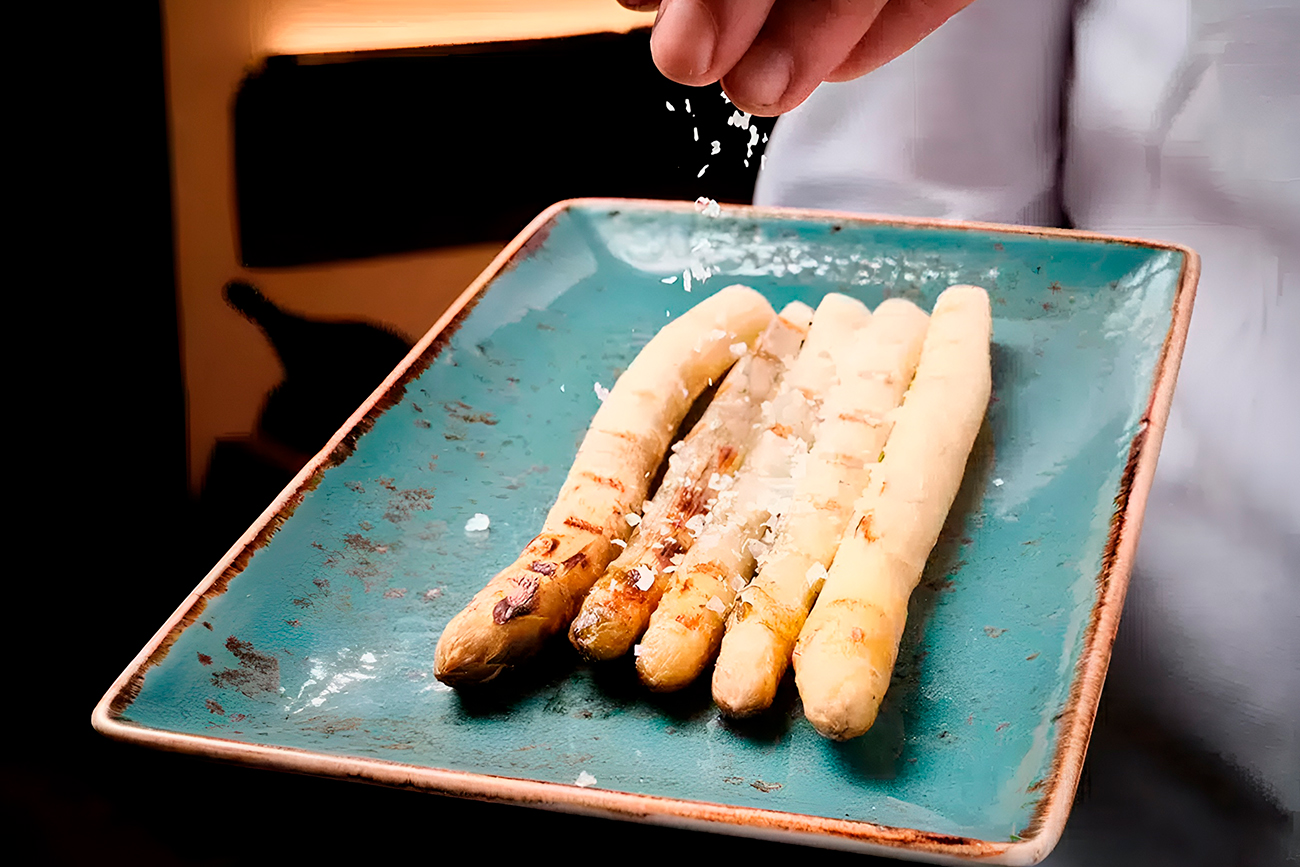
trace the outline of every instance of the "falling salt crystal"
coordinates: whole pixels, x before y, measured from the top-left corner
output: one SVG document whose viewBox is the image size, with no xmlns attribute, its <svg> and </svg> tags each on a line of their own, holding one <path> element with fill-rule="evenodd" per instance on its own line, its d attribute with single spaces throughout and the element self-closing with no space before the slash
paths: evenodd
<svg viewBox="0 0 1300 867">
<path fill-rule="evenodd" d="M 688 269 L 683 271 L 683 286 L 685 291 L 689 293 L 691 290 L 691 283 L 692 279 L 690 270 Z"/>
<path fill-rule="evenodd" d="M 725 605 L 720 598 L 714 595 L 709 600 L 705 607 L 719 614 L 723 614 L 725 611 Z"/>
<path fill-rule="evenodd" d="M 675 111 L 674 107 L 670 101 L 666 101 L 666 106 L 668 111 Z"/>
<path fill-rule="evenodd" d="M 561 383 L 560 390 L 562 393 L 565 392 L 565 385 Z"/>
<path fill-rule="evenodd" d="M 705 164 L 699 171 L 697 174 L 697 178 L 702 177 L 709 167 L 709 164 Z"/>
<path fill-rule="evenodd" d="M 692 110 L 691 105 L 689 98 L 684 99 L 685 109 L 690 114 Z"/>
<path fill-rule="evenodd" d="M 750 160 L 747 159 L 743 160 L 744 165 L 746 168 L 749 167 L 749 161 Z"/>
<path fill-rule="evenodd" d="M 612 539 L 611 542 L 615 545 L 620 547 L 626 549 L 627 545 L 626 541 L 619 539 Z"/>
<path fill-rule="evenodd" d="M 995 478 L 992 482 L 994 486 L 1000 487 L 1006 484 L 1002 478 Z"/>
<path fill-rule="evenodd" d="M 720 153 L 720 141 L 715 140 L 711 142 L 711 155 L 716 155 Z"/>
<path fill-rule="evenodd" d="M 768 134 L 764 133 L 762 136 L 762 142 L 764 143 L 768 142 L 769 138 Z"/>
<path fill-rule="evenodd" d="M 661 282 L 667 284 L 672 284 L 676 282 L 678 278 L 677 275 L 672 275 L 672 276 L 661 279 Z"/>
<path fill-rule="evenodd" d="M 698 127 L 693 127 L 693 137 L 694 141 L 699 141 L 699 134 Z"/>
<path fill-rule="evenodd" d="M 640 524 L 642 520 L 640 516 L 634 513 L 625 514 L 625 520 L 629 525 L 634 527 Z"/>
<path fill-rule="evenodd" d="M 466 521 L 465 528 L 465 532 L 470 533 L 489 530 L 490 520 L 486 514 L 481 513 L 477 513 L 470 519 Z"/>
<path fill-rule="evenodd" d="M 719 93 L 724 102 L 730 103 L 731 102 L 727 95 L 726 95 L 724 91 L 723 93 Z"/>
<path fill-rule="evenodd" d="M 760 169 L 765 168 L 765 165 L 767 157 L 765 153 L 760 155 Z"/>
<path fill-rule="evenodd" d="M 583 788 L 591 787 L 597 784 L 597 778 L 584 770 L 578 776 L 575 782 L 576 786 Z"/>
</svg>

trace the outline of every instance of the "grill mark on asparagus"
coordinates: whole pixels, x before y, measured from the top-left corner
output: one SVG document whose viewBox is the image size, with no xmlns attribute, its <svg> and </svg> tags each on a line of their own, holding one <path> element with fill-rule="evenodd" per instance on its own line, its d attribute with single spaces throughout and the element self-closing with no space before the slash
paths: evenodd
<svg viewBox="0 0 1300 867">
<path fill-rule="evenodd" d="M 621 493 L 625 493 L 625 487 L 623 483 L 617 479 L 598 475 L 594 473 L 584 471 L 579 474 L 583 477 L 595 482 L 600 485 L 611 488 Z"/>
<path fill-rule="evenodd" d="M 566 518 L 563 523 L 566 526 L 603 536 L 604 532 L 601 528 L 589 522 L 577 517 L 570 516 Z"/>
<path fill-rule="evenodd" d="M 499 625 L 503 625 L 519 615 L 528 613 L 533 607 L 540 581 L 535 575 L 525 573 L 511 579 L 515 586 L 507 595 L 497 602 L 492 611 L 493 621 Z"/>
</svg>

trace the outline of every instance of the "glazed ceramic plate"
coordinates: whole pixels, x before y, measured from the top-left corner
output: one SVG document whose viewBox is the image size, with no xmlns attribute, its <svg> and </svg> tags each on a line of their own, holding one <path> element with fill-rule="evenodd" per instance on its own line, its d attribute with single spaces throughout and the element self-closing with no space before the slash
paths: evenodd
<svg viewBox="0 0 1300 867">
<path fill-rule="evenodd" d="M 553 206 L 511 244 L 204 580 L 127 669 L 95 710 L 95 727 L 111 737 L 242 763 L 587 813 L 943 861 L 1035 862 L 1051 850 L 1069 812 L 1109 655 L 1186 329 L 1197 270 L 1195 254 L 1174 246 L 1050 230 L 864 218 L 812 212 L 730 208 L 712 219 L 683 204 L 584 199 Z M 776 307 L 797 299 L 815 305 L 827 291 L 850 293 L 872 306 L 898 295 L 928 307 L 950 283 L 986 286 L 994 308 L 994 397 L 954 509 L 911 606 L 895 678 L 874 729 L 844 745 L 823 740 L 803 718 L 789 678 L 768 716 L 739 726 L 718 717 L 705 680 L 685 693 L 655 698 L 639 687 L 629 660 L 594 668 L 578 663 L 563 640 L 505 686 L 462 696 L 432 678 L 434 646 L 448 619 L 538 532 L 598 403 L 595 384 L 610 386 L 655 330 L 717 289 L 739 281 L 761 290 Z M 491 520 L 487 531 L 466 530 L 476 513 Z"/>
</svg>

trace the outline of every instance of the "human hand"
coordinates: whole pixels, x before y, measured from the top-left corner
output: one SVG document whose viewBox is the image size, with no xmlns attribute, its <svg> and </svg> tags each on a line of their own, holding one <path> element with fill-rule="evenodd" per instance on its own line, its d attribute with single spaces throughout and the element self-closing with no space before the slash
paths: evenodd
<svg viewBox="0 0 1300 867">
<path fill-rule="evenodd" d="M 787 112 L 803 102 L 822 81 L 844 81 L 859 77 L 901 55 L 973 0 L 618 0 L 626 8 L 648 11 L 658 9 L 650 44 L 655 63 L 666 77 L 683 84 L 702 86 L 721 80 L 725 92 L 739 108 L 754 115 L 771 116 Z"/>
</svg>

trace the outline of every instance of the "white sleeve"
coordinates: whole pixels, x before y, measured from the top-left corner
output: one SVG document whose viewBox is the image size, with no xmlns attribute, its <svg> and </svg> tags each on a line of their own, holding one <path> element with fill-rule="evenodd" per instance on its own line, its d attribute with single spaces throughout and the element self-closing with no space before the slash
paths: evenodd
<svg viewBox="0 0 1300 867">
<path fill-rule="evenodd" d="M 1056 182 L 1060 144 L 1060 105 L 1069 48 L 1072 0 L 980 0 L 960 12 L 911 51 L 873 73 L 851 82 L 821 85 L 803 105 L 777 122 L 755 190 L 756 204 L 824 208 L 861 212 L 1052 225 L 1060 218 Z"/>
<path fill-rule="evenodd" d="M 1202 271 L 1173 405 L 1144 522 L 1141 542 L 1108 688 L 1134 696 L 1164 725 L 1224 756 L 1256 778 L 1287 810 L 1300 810 L 1300 740 L 1297 730 L 1300 689 L 1300 132 L 1300 5 L 1256 0 L 1093 0 L 1079 16 L 1063 181 L 1064 206 L 1078 226 L 1103 232 L 1184 243 L 1200 252 Z"/>
</svg>

